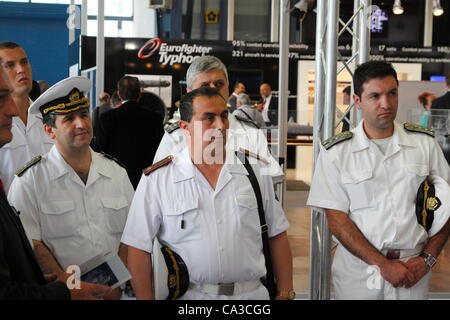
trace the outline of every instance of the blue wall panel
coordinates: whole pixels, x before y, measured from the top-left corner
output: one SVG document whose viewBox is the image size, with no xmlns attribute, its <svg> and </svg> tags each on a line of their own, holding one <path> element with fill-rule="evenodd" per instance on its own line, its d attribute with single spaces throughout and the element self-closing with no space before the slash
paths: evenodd
<svg viewBox="0 0 450 320">
<path fill-rule="evenodd" d="M 33 80 L 46 80 L 51 85 L 67 77 L 69 73 L 68 58 L 68 30 L 66 23 L 68 17 L 67 10 L 67 5 L 23 3 L 0 3 L 0 41 L 12 41 L 17 43 L 25 49 L 30 59 L 33 72 Z"/>
</svg>

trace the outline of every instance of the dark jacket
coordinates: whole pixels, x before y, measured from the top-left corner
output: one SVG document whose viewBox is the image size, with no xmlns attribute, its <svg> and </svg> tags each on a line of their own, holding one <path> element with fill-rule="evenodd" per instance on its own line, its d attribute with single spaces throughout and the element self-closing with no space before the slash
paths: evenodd
<svg viewBox="0 0 450 320">
<path fill-rule="evenodd" d="M 446 94 L 437 98 L 432 101 L 432 105 L 431 109 L 450 109 L 450 92 L 449 90 Z"/>
<path fill-rule="evenodd" d="M 121 106 L 104 113 L 100 116 L 101 127 L 101 131 L 98 137 L 97 142 L 100 150 L 116 158 L 123 164 L 126 169 L 132 185 L 136 189 L 142 174 L 142 170 L 151 165 L 155 154 L 164 133 L 163 125 L 159 118 L 152 112 L 135 101 L 128 101 Z"/>
<path fill-rule="evenodd" d="M 42 299 L 51 300 L 70 299 L 70 292 L 64 283 L 60 282 L 55 282 L 47 284 L 38 264 L 32 249 L 19 218 L 10 206 L 3 191 L 0 191 L 0 300 L 27 300 Z"/>
</svg>

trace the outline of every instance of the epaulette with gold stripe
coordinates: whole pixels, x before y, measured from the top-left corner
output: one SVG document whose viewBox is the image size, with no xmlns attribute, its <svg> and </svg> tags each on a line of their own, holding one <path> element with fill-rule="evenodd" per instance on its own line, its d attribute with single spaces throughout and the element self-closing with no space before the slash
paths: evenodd
<svg viewBox="0 0 450 320">
<path fill-rule="evenodd" d="M 250 124 L 258 129 L 260 128 L 258 124 L 254 121 L 247 118 L 242 117 L 238 115 L 235 115 L 235 118 L 238 120 L 243 122 L 247 124 Z"/>
<path fill-rule="evenodd" d="M 336 135 L 322 142 L 323 147 L 327 150 L 336 145 L 342 142 L 353 138 L 353 133 L 349 131 L 347 131 Z"/>
<path fill-rule="evenodd" d="M 19 177 L 20 177 L 30 168 L 41 161 L 42 159 L 42 157 L 41 156 L 37 156 L 35 157 L 21 168 L 14 173 Z"/>
<path fill-rule="evenodd" d="M 166 158 L 143 170 L 144 175 L 148 176 L 151 173 L 155 171 L 160 168 L 165 166 L 172 162 L 173 158 L 173 156 L 171 155 L 167 157 Z"/>
<path fill-rule="evenodd" d="M 430 136 L 435 137 L 435 133 L 434 131 L 422 126 L 416 124 L 406 123 L 404 125 L 404 129 L 410 132 L 416 132 L 426 134 Z"/>
<path fill-rule="evenodd" d="M 108 154 L 102 151 L 103 152 L 100 152 L 104 157 L 115 162 L 120 166 L 126 169 L 125 165 L 120 162 L 119 160 Z"/>
<path fill-rule="evenodd" d="M 240 147 L 239 151 L 247 156 L 254 158 L 262 162 L 267 165 L 271 164 L 270 163 L 268 160 L 263 157 L 259 156 L 259 155 L 252 152 L 248 150 L 241 148 Z"/>
</svg>

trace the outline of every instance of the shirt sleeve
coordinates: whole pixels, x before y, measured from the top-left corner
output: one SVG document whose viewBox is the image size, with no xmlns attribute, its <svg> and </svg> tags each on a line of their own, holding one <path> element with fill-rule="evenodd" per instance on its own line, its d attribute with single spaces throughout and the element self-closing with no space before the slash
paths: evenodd
<svg viewBox="0 0 450 320">
<path fill-rule="evenodd" d="M 436 139 L 433 139 L 432 147 L 430 157 L 430 174 L 438 175 L 448 182 L 450 185 L 450 167 L 443 153 L 443 152 Z"/>
<path fill-rule="evenodd" d="M 24 178 L 15 176 L 8 193 L 8 201 L 20 214 L 20 219 L 26 232 L 28 239 L 32 245 L 32 240 L 41 240 L 41 227 L 38 203 L 34 190 L 32 187 Z"/>
<path fill-rule="evenodd" d="M 312 207 L 326 209 L 332 209 L 341 211 L 345 213 L 349 213 L 350 203 L 348 195 L 342 183 L 341 178 L 340 171 L 337 165 L 337 161 L 333 161 L 332 155 L 321 147 L 321 151 L 318 158 L 314 172 L 313 178 L 307 202 L 307 206 Z"/>
<path fill-rule="evenodd" d="M 159 205 L 156 200 L 156 187 L 151 188 L 153 176 L 148 177 L 144 176 L 141 180 L 136 190 L 130 209 L 124 231 L 122 237 L 121 242 L 125 244 L 149 253 L 152 253 L 153 241 L 159 229 L 161 222 L 161 211 Z"/>
</svg>

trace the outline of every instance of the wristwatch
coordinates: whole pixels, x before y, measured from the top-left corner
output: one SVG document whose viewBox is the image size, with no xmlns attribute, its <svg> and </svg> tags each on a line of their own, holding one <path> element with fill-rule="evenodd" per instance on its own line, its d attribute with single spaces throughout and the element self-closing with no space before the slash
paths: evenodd
<svg viewBox="0 0 450 320">
<path fill-rule="evenodd" d="M 291 290 L 289 291 L 279 291 L 277 292 L 277 296 L 288 298 L 290 300 L 294 300 L 296 295 L 295 291 Z"/>
<path fill-rule="evenodd" d="M 423 258 L 427 266 L 431 269 L 436 264 L 437 260 L 435 257 L 430 254 L 422 252 L 419 256 Z"/>
</svg>

